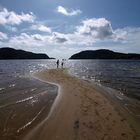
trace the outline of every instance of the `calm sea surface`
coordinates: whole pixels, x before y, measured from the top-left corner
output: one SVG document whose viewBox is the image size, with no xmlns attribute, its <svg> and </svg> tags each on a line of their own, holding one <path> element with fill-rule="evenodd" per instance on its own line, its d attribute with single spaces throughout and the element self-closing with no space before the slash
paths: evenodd
<svg viewBox="0 0 140 140">
<path fill-rule="evenodd" d="M 26 133 L 26 128 L 32 128 L 39 120 L 44 118 L 42 116 L 46 117 L 46 111 L 49 112 L 50 107 L 57 94 L 57 90 L 58 90 L 56 86 L 41 82 L 31 77 L 32 73 L 40 71 L 46 69 L 56 68 L 55 61 L 53 60 L 0 60 L 0 138 L 5 139 L 16 139 L 24 133 Z M 84 79 L 92 81 L 98 84 L 98 85 L 102 85 L 111 91 L 109 94 L 119 100 L 130 112 L 135 114 L 138 117 L 140 117 L 139 107 L 140 105 L 140 61 L 111 60 L 71 60 L 65 62 L 65 66 L 71 74 Z"/>
</svg>

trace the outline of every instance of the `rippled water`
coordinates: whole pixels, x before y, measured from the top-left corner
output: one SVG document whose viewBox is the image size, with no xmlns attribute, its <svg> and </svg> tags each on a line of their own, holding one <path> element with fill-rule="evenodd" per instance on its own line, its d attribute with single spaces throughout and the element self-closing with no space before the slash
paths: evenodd
<svg viewBox="0 0 140 140">
<path fill-rule="evenodd" d="M 58 88 L 56 86 L 45 83 L 42 82 L 31 77 L 31 73 L 39 71 L 45 69 L 50 68 L 53 63 L 49 61 L 38 60 L 34 61 L 30 60 L 19 60 L 21 61 L 15 60 L 9 60 L 7 61 L 4 60 L 0 61 L 0 139 L 4 140 L 21 139 L 18 137 L 22 137 L 27 131 L 35 126 L 35 125 L 46 117 L 55 98 L 56 97 Z"/>
<path fill-rule="evenodd" d="M 122 107 L 124 107 L 131 114 L 135 117 L 139 119 L 140 119 L 140 61 L 118 60 L 82 60 L 74 61 L 75 60 L 68 62 L 69 71 L 70 73 L 75 75 L 80 78 L 92 81 L 98 85 L 104 90 L 105 88 L 106 93 L 113 99 L 120 103 Z"/>
<path fill-rule="evenodd" d="M 103 85 L 116 89 L 120 91 L 126 95 L 132 98 L 139 99 L 140 101 L 140 61 L 136 61 L 114 60 L 84 60 L 80 61 L 80 60 L 78 61 L 70 61 L 69 68 L 70 66 L 70 72 L 82 78 L 89 79 L 93 81 L 97 82 Z"/>
<path fill-rule="evenodd" d="M 41 82 L 31 77 L 32 73 L 40 71 L 46 69 L 56 68 L 55 60 L 0 60 L 0 138 L 5 139 L 14 139 L 18 138 L 25 131 L 26 133 L 26 128 L 31 128 L 41 119 L 47 115 L 46 112 L 49 112 L 50 107 L 57 94 L 57 87 L 46 83 Z M 139 110 L 140 102 L 140 61 L 111 60 L 70 60 L 66 61 L 64 66 L 67 68 L 70 73 L 83 79 L 87 79 L 95 82 L 99 85 L 103 85 L 111 88 L 110 90 L 111 96 L 114 95 L 121 101 L 123 100 L 123 104 L 128 108 L 128 110 L 139 116 L 140 114 Z M 118 90 L 112 95 L 112 89 Z M 124 98 L 125 94 L 128 98 Z"/>
<path fill-rule="evenodd" d="M 65 63 L 65 67 L 70 71 L 70 73 L 80 77 L 81 78 L 89 79 L 98 83 L 100 83 L 104 85 L 118 90 L 130 97 L 138 99 L 140 99 L 140 61 L 132 61 L 126 60 L 128 61 L 122 60 L 70 60 Z M 7 60 L 1 60 L 0 63 L 0 93 L 4 91 L 5 88 L 11 88 L 16 86 L 15 84 L 16 80 L 21 81 L 18 79 L 23 78 L 29 78 L 31 73 L 47 69 L 56 68 L 55 61 L 56 60 L 11 60 L 5 61 Z"/>
</svg>

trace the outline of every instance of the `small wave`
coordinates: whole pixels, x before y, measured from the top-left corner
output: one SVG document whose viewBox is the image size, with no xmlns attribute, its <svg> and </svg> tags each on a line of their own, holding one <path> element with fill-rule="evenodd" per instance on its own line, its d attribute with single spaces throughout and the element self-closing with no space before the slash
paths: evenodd
<svg viewBox="0 0 140 140">
<path fill-rule="evenodd" d="M 30 97 L 23 99 L 16 102 L 17 103 L 15 104 L 20 103 L 33 99 L 33 97 Z"/>
<path fill-rule="evenodd" d="M 127 103 L 126 102 L 125 107 L 128 111 L 128 112 L 137 117 L 140 117 L 140 111 L 139 110 L 140 106 L 138 106 L 131 104 Z"/>
<path fill-rule="evenodd" d="M 35 71 L 31 70 L 30 69 L 30 73 L 33 73 Z"/>
<path fill-rule="evenodd" d="M 13 105 L 25 102 L 30 100 L 34 98 L 35 97 L 28 97 L 30 98 L 25 98 L 25 99 L 14 102 L 8 104 L 2 105 L 1 104 L 0 109 Z"/>
<path fill-rule="evenodd" d="M 32 92 L 38 89 L 36 88 L 34 88 L 30 90 Z"/>
<path fill-rule="evenodd" d="M 45 105 L 37 114 L 38 115 L 34 115 L 36 116 L 30 121 L 23 126 L 17 130 L 17 134 L 18 133 L 26 128 L 34 122 L 43 111 L 45 109 Z"/>
<path fill-rule="evenodd" d="M 117 95 L 116 96 L 119 100 L 123 100 L 123 98 Z"/>
<path fill-rule="evenodd" d="M 16 84 L 10 84 L 9 86 L 10 88 L 15 87 Z"/>
<path fill-rule="evenodd" d="M 4 90 L 6 88 L 1 87 L 3 88 L 0 88 L 0 91 Z"/>
</svg>

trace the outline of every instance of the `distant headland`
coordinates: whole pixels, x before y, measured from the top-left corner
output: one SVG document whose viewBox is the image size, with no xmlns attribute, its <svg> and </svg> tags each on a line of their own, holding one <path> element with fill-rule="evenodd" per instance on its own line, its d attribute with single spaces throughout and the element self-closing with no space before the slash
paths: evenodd
<svg viewBox="0 0 140 140">
<path fill-rule="evenodd" d="M 37 54 L 35 53 L 22 50 L 18 50 L 11 48 L 7 48 L 9 47 L 5 48 L 0 48 L 0 59 L 53 59 L 48 56 L 49 55 L 43 54 L 39 54 L 41 53 Z"/>
<path fill-rule="evenodd" d="M 131 53 L 125 54 L 127 53 L 112 52 L 114 51 L 103 49 L 99 49 L 101 50 L 90 50 L 82 51 L 71 56 L 69 59 L 130 59 L 130 60 L 132 59 L 136 60 L 140 60 L 140 54 Z"/>
</svg>

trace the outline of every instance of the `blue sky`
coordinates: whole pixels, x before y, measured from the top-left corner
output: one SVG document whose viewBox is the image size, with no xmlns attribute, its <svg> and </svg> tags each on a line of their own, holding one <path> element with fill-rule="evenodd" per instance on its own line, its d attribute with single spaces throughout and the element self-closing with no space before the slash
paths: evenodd
<svg viewBox="0 0 140 140">
<path fill-rule="evenodd" d="M 39 53 L 47 53 L 50 57 L 64 58 L 68 58 L 74 53 L 84 50 L 91 49 L 89 50 L 102 49 L 110 49 L 116 51 L 130 53 L 140 53 L 140 19 L 139 15 L 140 11 L 140 0 L 50 0 L 12 0 L 10 3 L 9 0 L 0 0 L 0 47 L 12 47 L 18 49 L 22 49 Z"/>
</svg>

